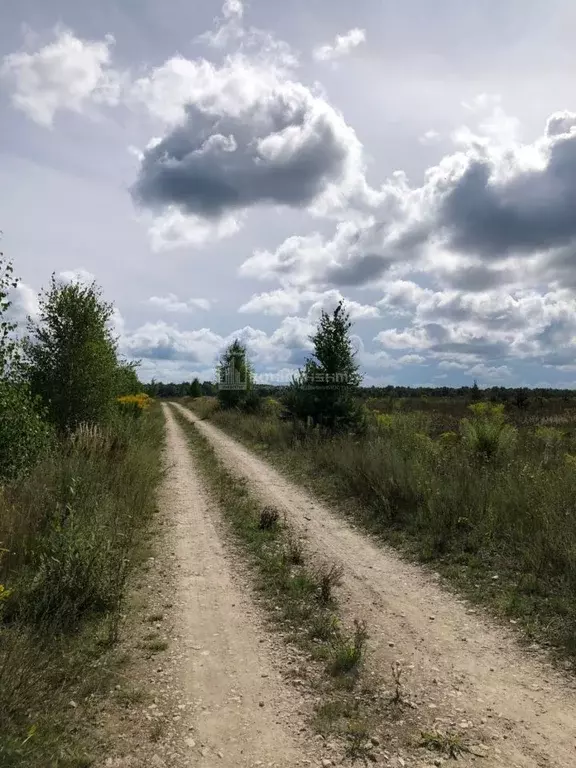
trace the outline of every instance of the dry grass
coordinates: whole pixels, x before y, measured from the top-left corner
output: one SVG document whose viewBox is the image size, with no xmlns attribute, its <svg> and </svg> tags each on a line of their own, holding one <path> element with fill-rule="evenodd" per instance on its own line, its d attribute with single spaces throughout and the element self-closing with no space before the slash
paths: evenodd
<svg viewBox="0 0 576 768">
<path fill-rule="evenodd" d="M 0 764 L 4 767 L 79 768 L 92 760 L 90 717 L 95 700 L 108 690 L 109 677 L 120 660 L 115 659 L 114 644 L 118 634 L 127 575 L 138 556 L 139 539 L 153 510 L 155 485 L 159 479 L 159 453 L 162 443 L 162 415 L 155 411 L 140 420 L 121 419 L 110 429 L 81 429 L 27 477 L 3 489 L 0 498 L 0 540 L 6 551 L 0 569 L 0 581 L 11 593 L 0 605 Z"/>
</svg>

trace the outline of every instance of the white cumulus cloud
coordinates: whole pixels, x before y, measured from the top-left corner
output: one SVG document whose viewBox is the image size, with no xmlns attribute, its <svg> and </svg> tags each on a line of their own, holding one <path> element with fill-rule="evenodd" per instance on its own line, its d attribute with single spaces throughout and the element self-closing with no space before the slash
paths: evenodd
<svg viewBox="0 0 576 768">
<path fill-rule="evenodd" d="M 111 47 L 114 41 L 111 35 L 100 41 L 85 40 L 75 36 L 73 32 L 63 27 L 55 27 L 54 32 L 55 40 L 32 53 L 21 51 L 4 56 L 0 73 L 12 86 L 12 101 L 15 107 L 21 110 L 39 124 L 50 127 L 58 110 L 82 113 L 90 103 L 118 105 L 121 93 L 121 77 L 111 66 Z"/>
<path fill-rule="evenodd" d="M 333 43 L 321 45 L 313 50 L 313 57 L 318 61 L 332 61 L 343 57 L 349 54 L 366 40 L 366 33 L 364 29 L 354 28 L 341 35 L 337 35 Z"/>
</svg>

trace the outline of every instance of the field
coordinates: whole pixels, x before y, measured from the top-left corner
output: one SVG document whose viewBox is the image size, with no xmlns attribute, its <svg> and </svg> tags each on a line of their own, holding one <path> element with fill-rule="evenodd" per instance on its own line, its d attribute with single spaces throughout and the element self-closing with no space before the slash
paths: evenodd
<svg viewBox="0 0 576 768">
<path fill-rule="evenodd" d="M 191 401 L 191 408 L 282 466 L 345 513 L 356 517 L 369 529 L 410 556 L 431 565 L 474 600 L 490 605 L 502 618 L 523 624 L 527 636 L 574 658 L 576 650 L 576 410 L 570 398 L 524 409 L 487 402 L 473 403 L 445 398 L 409 399 L 377 398 L 365 399 L 365 428 L 363 434 L 326 437 L 319 430 L 279 419 L 283 406 L 272 398 L 264 399 L 258 415 L 218 409 L 215 399 L 203 398 Z"/>
</svg>

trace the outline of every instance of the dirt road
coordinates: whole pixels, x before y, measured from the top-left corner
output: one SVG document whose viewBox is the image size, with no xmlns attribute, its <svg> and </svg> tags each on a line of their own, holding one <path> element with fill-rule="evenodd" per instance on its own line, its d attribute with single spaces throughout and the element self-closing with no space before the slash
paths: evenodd
<svg viewBox="0 0 576 768">
<path fill-rule="evenodd" d="M 198 420 L 188 409 L 176 406 L 206 436 L 231 470 L 247 480 L 252 491 L 264 502 L 284 511 L 293 525 L 305 535 L 309 546 L 320 555 L 341 563 L 345 569 L 342 598 L 347 616 L 368 619 L 372 645 L 372 664 L 385 672 L 397 658 L 411 672 L 406 684 L 416 705 L 429 713 L 431 723 L 442 729 L 474 734 L 488 747 L 484 760 L 464 755 L 459 764 L 513 768 L 568 768 L 576 765 L 576 686 L 541 660 L 519 648 L 514 637 L 441 588 L 432 574 L 401 559 L 395 552 L 370 539 L 210 423 Z"/>
<path fill-rule="evenodd" d="M 300 702 L 292 691 L 284 687 L 270 658 L 270 648 L 255 616 L 255 610 L 234 577 L 230 557 L 225 553 L 217 527 L 217 512 L 209 500 L 198 478 L 186 440 L 168 407 L 163 405 L 167 427 L 167 446 L 168 472 L 159 502 L 171 520 L 175 521 L 174 542 L 177 567 L 177 582 L 173 603 L 179 619 L 176 635 L 182 638 L 177 653 L 184 696 L 195 704 L 189 725 L 190 765 L 208 767 L 298 766 L 307 757 L 293 735 L 298 723 L 296 711 Z"/>
</svg>

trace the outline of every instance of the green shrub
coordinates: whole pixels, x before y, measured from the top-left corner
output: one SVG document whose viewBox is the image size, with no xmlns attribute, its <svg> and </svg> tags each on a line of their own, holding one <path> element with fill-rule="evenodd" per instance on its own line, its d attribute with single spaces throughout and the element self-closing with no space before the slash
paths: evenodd
<svg viewBox="0 0 576 768">
<path fill-rule="evenodd" d="M 262 400 L 258 392 L 252 389 L 246 392 L 238 405 L 241 411 L 248 413 L 258 413 L 261 409 L 261 404 Z"/>
<path fill-rule="evenodd" d="M 517 430 L 505 422 L 504 409 L 503 404 L 481 403 L 470 404 L 469 409 L 474 414 L 472 419 L 461 419 L 460 428 L 463 441 L 470 451 L 480 458 L 488 461 L 506 458 L 512 454 L 517 436 Z"/>
<path fill-rule="evenodd" d="M 547 426 L 539 426 L 535 429 L 534 436 L 537 444 L 537 448 L 542 454 L 542 462 L 547 465 L 562 463 L 566 445 L 566 438 L 564 432 L 558 428 Z"/>
<path fill-rule="evenodd" d="M 0 483 L 19 476 L 31 469 L 49 449 L 53 440 L 52 430 L 43 420 L 43 411 L 38 402 L 34 400 L 25 384 L 0 380 Z"/>
</svg>

